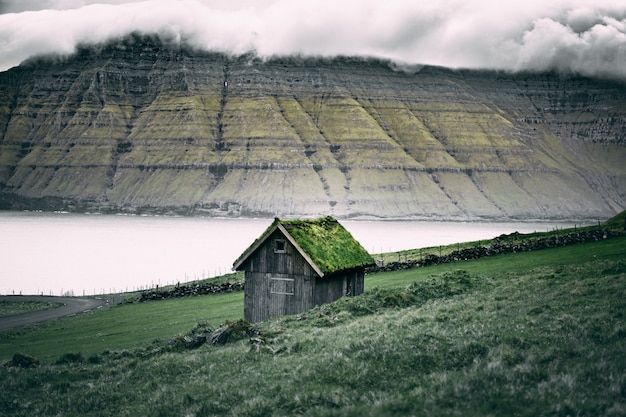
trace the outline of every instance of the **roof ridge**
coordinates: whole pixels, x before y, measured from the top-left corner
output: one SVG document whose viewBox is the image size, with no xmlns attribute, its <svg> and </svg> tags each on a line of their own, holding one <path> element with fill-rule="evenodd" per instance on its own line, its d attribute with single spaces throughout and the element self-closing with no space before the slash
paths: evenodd
<svg viewBox="0 0 626 417">
<path fill-rule="evenodd" d="M 303 219 L 281 220 L 277 217 L 261 236 L 234 262 L 233 269 L 238 267 L 277 229 L 281 229 L 290 236 L 297 245 L 299 251 L 317 272 L 322 275 L 360 267 L 370 266 L 375 263 L 372 257 L 339 221 L 331 216 L 326 216 L 315 219 Z"/>
</svg>

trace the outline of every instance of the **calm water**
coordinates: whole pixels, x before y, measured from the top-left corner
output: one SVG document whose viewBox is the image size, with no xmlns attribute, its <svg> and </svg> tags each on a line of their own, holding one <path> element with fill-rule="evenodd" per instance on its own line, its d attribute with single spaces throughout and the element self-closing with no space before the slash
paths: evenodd
<svg viewBox="0 0 626 417">
<path fill-rule="evenodd" d="M 58 295 L 69 293 L 84 295 L 126 291 L 195 280 L 229 272 L 234 261 L 271 223 L 273 219 L 221 219 L 93 215 L 58 213 L 0 212 L 0 294 L 33 294 Z M 371 254 L 491 238 L 504 233 L 542 231 L 574 225 L 562 223 L 468 223 L 400 221 L 340 221 Z"/>
</svg>

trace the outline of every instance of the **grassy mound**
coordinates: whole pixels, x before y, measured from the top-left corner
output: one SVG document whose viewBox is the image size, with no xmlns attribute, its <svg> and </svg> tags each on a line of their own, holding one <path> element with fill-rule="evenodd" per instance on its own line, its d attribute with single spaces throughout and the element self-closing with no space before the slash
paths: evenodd
<svg viewBox="0 0 626 417">
<path fill-rule="evenodd" d="M 548 265 L 518 272 L 483 273 L 457 269 L 432 275 L 406 286 L 374 288 L 360 296 L 325 305 L 301 315 L 269 320 L 258 325 L 267 338 L 239 337 L 223 345 L 206 344 L 191 350 L 167 349 L 167 341 L 155 340 L 150 346 L 100 354 L 85 361 L 61 361 L 29 369 L 7 365 L 0 368 L 0 409 L 12 416 L 41 415 L 156 415 L 308 416 L 505 415 L 626 415 L 626 318 L 626 262 L 622 259 L 600 259 L 567 265 Z"/>
</svg>

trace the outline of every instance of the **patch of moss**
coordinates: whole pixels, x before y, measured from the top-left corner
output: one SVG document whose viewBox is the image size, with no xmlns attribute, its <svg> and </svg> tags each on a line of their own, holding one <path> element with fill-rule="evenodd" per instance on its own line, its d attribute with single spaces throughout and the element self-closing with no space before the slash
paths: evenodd
<svg viewBox="0 0 626 417">
<path fill-rule="evenodd" d="M 316 265 L 325 273 L 330 273 L 357 267 L 373 265 L 374 261 L 371 256 L 335 218 L 328 216 L 314 220 L 297 220 L 281 221 L 277 219 L 285 228 L 298 244 L 309 256 Z"/>
</svg>

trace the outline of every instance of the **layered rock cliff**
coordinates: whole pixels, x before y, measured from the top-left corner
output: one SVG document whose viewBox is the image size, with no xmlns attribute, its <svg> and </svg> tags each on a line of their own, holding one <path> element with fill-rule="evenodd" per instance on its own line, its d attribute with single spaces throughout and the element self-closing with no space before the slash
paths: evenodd
<svg viewBox="0 0 626 417">
<path fill-rule="evenodd" d="M 426 66 L 413 74 L 398 70 L 389 62 L 352 58 L 319 59 L 285 58 L 262 60 L 252 56 L 230 56 L 163 44 L 156 38 L 135 35 L 100 47 L 82 47 L 74 56 L 39 58 L 0 74 L 0 208 L 241 216 L 317 216 L 457 219 L 606 218 L 626 208 L 626 84 L 553 74 L 512 74 L 482 71 L 454 71 Z"/>
</svg>

